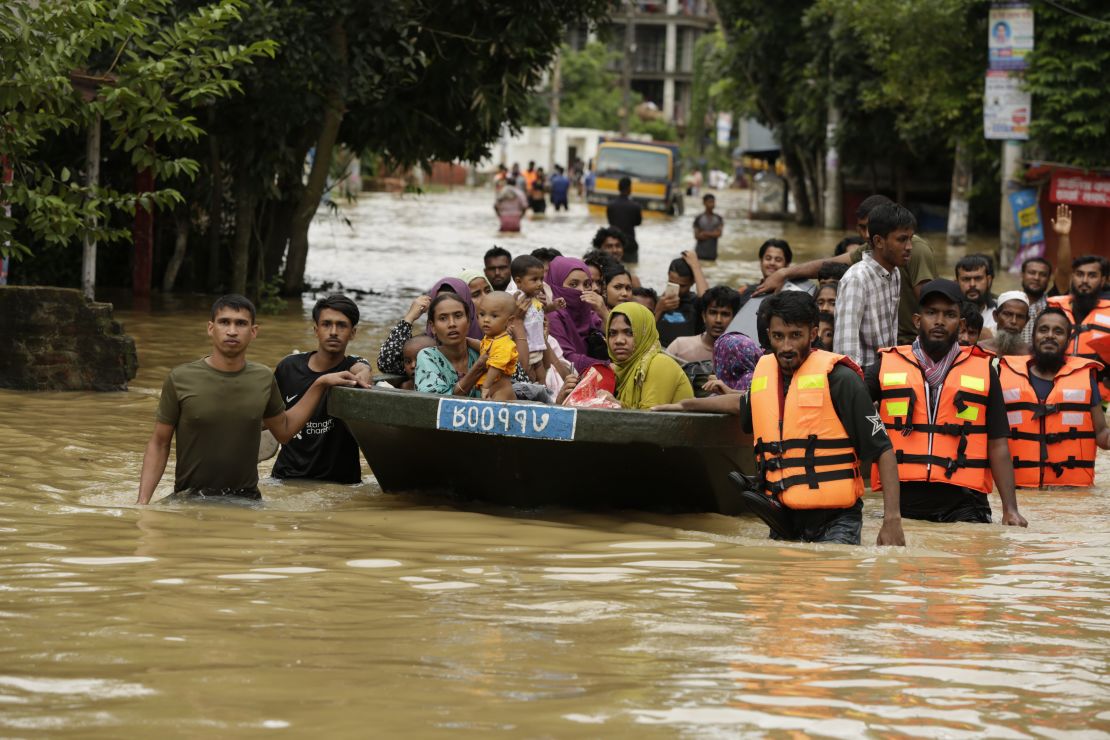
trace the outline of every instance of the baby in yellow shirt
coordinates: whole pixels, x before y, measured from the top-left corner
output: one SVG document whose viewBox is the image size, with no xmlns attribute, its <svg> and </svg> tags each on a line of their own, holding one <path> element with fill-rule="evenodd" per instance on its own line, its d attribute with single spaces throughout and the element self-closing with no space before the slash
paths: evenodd
<svg viewBox="0 0 1110 740">
<path fill-rule="evenodd" d="M 519 359 L 519 354 L 515 340 L 507 332 L 510 321 L 514 318 L 517 306 L 514 298 L 505 292 L 497 291 L 488 294 L 479 302 L 478 321 L 484 336 L 480 344 L 480 353 L 488 356 L 486 373 L 477 383 L 483 399 L 506 401 L 516 400 L 511 381 Z"/>
</svg>

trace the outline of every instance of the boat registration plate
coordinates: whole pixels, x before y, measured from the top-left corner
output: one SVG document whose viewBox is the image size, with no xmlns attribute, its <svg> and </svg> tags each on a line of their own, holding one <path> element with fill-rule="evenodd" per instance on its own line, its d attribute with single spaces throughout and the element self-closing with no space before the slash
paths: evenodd
<svg viewBox="0 0 1110 740">
<path fill-rule="evenodd" d="M 570 441 L 574 439 L 577 410 L 573 408 L 535 404 L 518 404 L 468 399 L 441 398 L 438 405 L 437 428 L 443 430 L 525 438 Z"/>
</svg>

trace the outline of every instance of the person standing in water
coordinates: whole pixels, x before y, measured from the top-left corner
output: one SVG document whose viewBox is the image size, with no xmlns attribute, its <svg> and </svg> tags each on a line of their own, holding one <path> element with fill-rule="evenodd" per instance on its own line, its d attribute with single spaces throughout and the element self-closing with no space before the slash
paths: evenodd
<svg viewBox="0 0 1110 740">
<path fill-rule="evenodd" d="M 715 213 L 715 196 L 707 193 L 703 198 L 704 212 L 698 215 L 693 222 L 694 237 L 696 241 L 695 252 L 700 260 L 717 260 L 718 241 L 722 234 L 724 222 L 720 215 Z"/>
<path fill-rule="evenodd" d="M 884 348 L 879 353 L 880 361 L 866 370 L 865 381 L 879 411 L 872 421 L 886 427 L 897 455 L 903 517 L 936 522 L 992 522 L 989 494 L 996 486 L 1002 503 L 1002 524 L 1026 527 L 1028 521 L 1019 513 L 1014 488 L 1014 472 L 1009 447 L 1010 427 L 998 375 L 991 364 L 991 356 L 976 346 L 961 346 L 957 340 L 962 323 L 960 287 L 952 280 L 936 279 L 922 286 L 919 311 L 915 316 L 919 334 L 913 344 Z M 886 481 L 889 472 L 881 470 L 881 478 Z"/>
<path fill-rule="evenodd" d="M 1094 483 L 1096 448 L 1110 449 L 1110 430 L 1106 423 L 1097 376 L 1102 364 L 1092 359 L 1067 354 L 1072 327 L 1067 315 L 1060 308 L 1050 307 L 1042 311 L 1035 322 L 1033 347 L 1031 353 L 1000 357 L 999 377 L 1011 432 L 1010 447 L 1016 486 L 1028 488 L 1055 486 L 1091 487 Z"/>
<path fill-rule="evenodd" d="M 619 196 L 607 206 L 607 218 L 609 225 L 618 229 L 625 235 L 623 261 L 627 263 L 638 262 L 638 245 L 635 234 L 635 228 L 642 223 L 642 210 L 640 205 L 631 199 L 632 180 L 627 176 L 621 178 L 618 183 Z"/>
<path fill-rule="evenodd" d="M 278 363 L 274 373 L 287 409 L 292 409 L 320 376 L 348 370 L 368 386 L 371 380 L 371 367 L 364 358 L 346 354 L 347 346 L 356 334 L 360 313 L 356 304 L 345 295 L 330 295 L 317 301 L 313 308 L 313 331 L 319 345 L 315 351 L 289 355 Z M 273 469 L 273 476 L 277 478 L 307 478 L 349 484 L 361 482 L 361 470 L 358 444 L 346 427 L 328 414 L 325 399 L 321 399 L 311 418 L 303 430 L 282 446 Z"/>
<path fill-rule="evenodd" d="M 207 331 L 213 343 L 213 354 L 173 369 L 163 384 L 154 430 L 145 450 L 137 503 L 148 504 L 168 462 L 171 441 L 177 436 L 174 493 L 205 498 L 235 497 L 259 500 L 257 463 L 261 429 L 263 424 L 282 445 L 289 442 L 311 418 L 328 387 L 367 385 L 348 371 L 320 375 L 305 392 L 299 402 L 287 412 L 277 381 L 269 368 L 246 360 L 246 351 L 258 332 L 254 305 L 242 295 L 231 294 L 220 297 L 213 305 Z"/>
<path fill-rule="evenodd" d="M 744 503 L 770 526 L 772 539 L 861 545 L 864 484 L 860 468 L 868 460 L 876 461 L 883 477 L 884 515 L 876 544 L 904 546 L 897 463 L 888 434 L 877 418 L 858 366 L 845 356 L 811 348 L 818 331 L 817 309 L 812 297 L 803 291 L 787 291 L 767 298 L 768 336 L 773 354 L 766 354 L 756 363 L 748 394 L 715 396 L 655 407 L 653 411 L 693 411 L 739 415 L 741 430 L 754 435 L 756 458 L 762 476 L 757 488 L 742 491 Z"/>
</svg>

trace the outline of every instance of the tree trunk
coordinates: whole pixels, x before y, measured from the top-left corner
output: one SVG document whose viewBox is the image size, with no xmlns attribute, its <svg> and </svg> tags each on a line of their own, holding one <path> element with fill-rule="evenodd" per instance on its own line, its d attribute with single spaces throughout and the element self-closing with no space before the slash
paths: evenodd
<svg viewBox="0 0 1110 740">
<path fill-rule="evenodd" d="M 221 284 L 221 250 L 222 198 L 223 180 L 219 138 L 211 133 L 208 137 L 209 149 L 209 159 L 210 187 L 208 208 L 207 251 L 207 273 L 206 286 L 208 291 L 212 293 L 218 292 Z M 209 109 L 209 129 L 215 124 L 215 110 Z"/>
<path fill-rule="evenodd" d="M 956 146 L 951 186 L 950 202 L 947 223 L 947 242 L 949 246 L 966 246 L 968 229 L 969 199 L 973 176 L 971 159 L 965 142 L 959 141 Z"/>
<path fill-rule="evenodd" d="M 797 222 L 801 225 L 809 226 L 814 224 L 813 212 L 807 189 L 802 161 L 794 152 L 792 148 L 783 146 L 782 150 L 787 170 L 787 180 L 794 197 L 797 214 Z"/>
<path fill-rule="evenodd" d="M 840 111 L 830 99 L 827 115 L 826 151 L 824 159 L 824 170 L 823 185 L 824 199 L 823 208 L 824 216 L 823 223 L 826 228 L 843 229 L 843 201 L 842 180 L 840 176 L 840 160 L 836 141 L 840 118 Z"/>
<path fill-rule="evenodd" d="M 165 270 L 162 283 L 163 294 L 172 292 L 177 276 L 186 254 L 190 225 L 187 207 L 174 211 L 175 235 L 175 242 L 174 251 Z"/>
<path fill-rule="evenodd" d="M 331 29 L 331 41 L 337 57 L 336 75 L 327 93 L 325 101 L 324 118 L 316 144 L 315 155 L 307 182 L 291 221 L 289 246 L 284 275 L 284 292 L 287 296 L 300 294 L 304 287 L 304 272 L 307 259 L 308 243 L 308 230 L 317 209 L 325 187 L 333 151 L 345 110 L 346 74 L 348 60 L 346 31 L 341 18 Z"/>
<path fill-rule="evenodd" d="M 235 199 L 236 203 L 235 231 L 232 254 L 232 274 L 230 292 L 246 295 L 250 247 L 253 226 L 254 210 L 254 196 L 248 184 L 246 175 L 242 175 L 236 179 Z"/>
</svg>

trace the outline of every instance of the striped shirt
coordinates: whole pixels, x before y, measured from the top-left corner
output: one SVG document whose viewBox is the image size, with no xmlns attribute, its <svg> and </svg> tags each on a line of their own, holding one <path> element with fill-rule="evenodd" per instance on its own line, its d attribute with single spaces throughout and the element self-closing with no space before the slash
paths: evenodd
<svg viewBox="0 0 1110 740">
<path fill-rule="evenodd" d="M 867 251 L 861 261 L 851 266 L 839 282 L 835 308 L 834 351 L 847 356 L 864 369 L 878 363 L 878 349 L 895 345 L 897 341 L 897 321 L 899 300 L 902 283 L 898 270 L 886 270 Z"/>
</svg>

